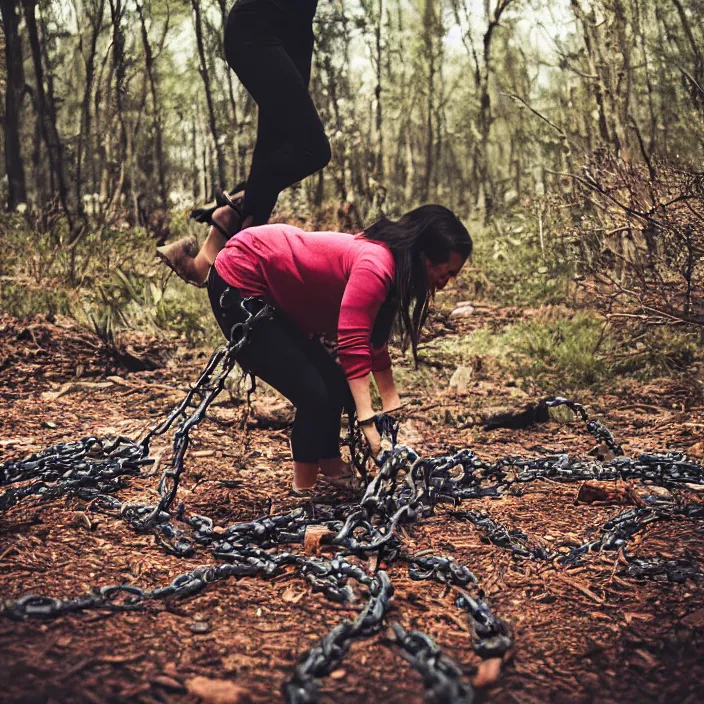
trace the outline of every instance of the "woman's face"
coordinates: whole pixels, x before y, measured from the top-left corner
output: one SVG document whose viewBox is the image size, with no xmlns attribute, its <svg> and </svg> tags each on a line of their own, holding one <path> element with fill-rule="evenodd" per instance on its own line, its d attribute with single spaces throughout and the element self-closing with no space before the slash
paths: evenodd
<svg viewBox="0 0 704 704">
<path fill-rule="evenodd" d="M 448 260 L 437 264 L 432 264 L 426 257 L 426 268 L 428 279 L 428 286 L 430 291 L 440 290 L 444 289 L 450 279 L 456 277 L 460 271 L 466 259 L 457 252 L 452 252 Z"/>
</svg>

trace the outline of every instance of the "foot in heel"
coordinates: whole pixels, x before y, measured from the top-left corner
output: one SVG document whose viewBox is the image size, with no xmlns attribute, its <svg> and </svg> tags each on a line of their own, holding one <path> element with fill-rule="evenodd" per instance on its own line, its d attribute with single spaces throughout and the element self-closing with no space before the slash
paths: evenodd
<svg viewBox="0 0 704 704">
<path fill-rule="evenodd" d="M 208 224 L 216 229 L 227 239 L 239 232 L 242 226 L 243 218 L 243 212 L 242 208 L 244 200 L 244 195 L 240 195 L 232 199 L 227 192 L 223 191 L 215 194 L 215 206 L 191 210 L 190 217 L 200 223 Z M 215 216 L 216 211 L 223 207 L 227 207 L 231 209 L 224 218 L 220 216 L 216 221 Z M 237 193 L 241 191 L 238 185 L 234 192 Z"/>
<path fill-rule="evenodd" d="M 199 250 L 197 239 L 193 236 L 187 236 L 173 243 L 163 246 L 157 247 L 157 255 L 161 261 L 165 264 L 187 283 L 201 287 L 203 286 L 203 282 L 199 281 L 194 266 L 194 260 Z"/>
</svg>

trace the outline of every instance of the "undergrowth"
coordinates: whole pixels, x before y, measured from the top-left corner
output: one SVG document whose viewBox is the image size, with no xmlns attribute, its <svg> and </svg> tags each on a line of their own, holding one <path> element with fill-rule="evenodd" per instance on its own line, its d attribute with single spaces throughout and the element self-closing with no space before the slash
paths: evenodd
<svg viewBox="0 0 704 704">
<path fill-rule="evenodd" d="M 118 223 L 96 227 L 69 244 L 60 223 L 44 230 L 25 216 L 4 214 L 0 223 L 6 255 L 0 265 L 0 296 L 2 311 L 16 317 L 29 319 L 39 314 L 53 321 L 58 315 L 69 316 L 98 335 L 105 344 L 112 344 L 123 329 L 137 329 L 158 337 L 166 333 L 176 333 L 190 345 L 214 344 L 220 341 L 221 334 L 211 314 L 206 293 L 182 282 L 155 258 L 156 243 L 143 228 L 130 228 Z M 182 214 L 176 214 L 169 225 L 175 239 L 189 231 L 190 224 Z"/>
<path fill-rule="evenodd" d="M 544 221 L 543 210 L 535 206 L 514 211 L 513 215 L 497 218 L 488 225 L 470 220 L 467 225 L 474 242 L 474 251 L 472 260 L 458 282 L 457 291 L 464 298 L 476 298 L 505 305 L 533 305 L 569 302 L 573 299 L 575 291 L 574 280 L 576 272 L 570 252 L 571 242 L 548 230 L 549 223 Z"/>
<path fill-rule="evenodd" d="M 510 305 L 545 311 L 499 329 L 482 328 L 468 336 L 447 336 L 421 345 L 421 369 L 413 371 L 409 354 L 397 368 L 399 383 L 429 390 L 444 387 L 457 366 L 499 371 L 518 382 L 535 382 L 539 387 L 559 393 L 583 387 L 598 387 L 616 376 L 629 375 L 644 379 L 679 371 L 703 356 L 695 335 L 678 328 L 613 328 L 594 310 L 579 309 L 569 241 L 550 229 L 555 226 L 536 204 L 486 226 L 476 222 L 467 222 L 475 243 L 475 255 L 449 293 L 439 296 L 438 305 L 446 309 L 461 300 L 490 302 L 500 306 Z M 157 337 L 175 333 L 186 345 L 211 347 L 222 342 L 222 336 L 212 316 L 206 292 L 183 283 L 156 259 L 154 252 L 156 243 L 143 228 L 131 228 L 119 223 L 97 227 L 69 245 L 59 222 L 44 230 L 24 216 L 3 214 L 0 219 L 6 255 L 0 263 L 0 296 L 3 311 L 19 318 L 70 316 L 97 334 L 105 344 L 113 344 L 123 329 L 137 329 Z M 189 232 L 192 226 L 183 213 L 175 213 L 169 224 L 170 240 Z"/>
<path fill-rule="evenodd" d="M 683 371 L 703 356 L 696 332 L 655 328 L 644 329 L 635 339 L 630 330 L 615 329 L 592 311 L 572 311 L 560 306 L 528 319 L 494 330 L 487 327 L 464 336 L 447 336 L 423 345 L 422 356 L 436 368 L 446 367 L 449 373 L 461 366 L 474 370 L 475 376 L 481 377 L 488 369 L 521 386 L 534 384 L 547 392 L 559 394 L 583 388 L 602 388 L 618 377 L 629 376 L 642 381 Z"/>
</svg>

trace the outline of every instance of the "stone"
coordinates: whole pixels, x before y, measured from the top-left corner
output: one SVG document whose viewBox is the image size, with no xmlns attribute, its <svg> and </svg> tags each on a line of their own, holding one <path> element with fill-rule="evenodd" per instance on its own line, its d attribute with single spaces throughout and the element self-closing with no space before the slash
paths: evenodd
<svg viewBox="0 0 704 704">
<path fill-rule="evenodd" d="M 207 621 L 194 621 L 190 626 L 190 630 L 194 633 L 208 633 L 211 629 L 210 623 Z"/>
<path fill-rule="evenodd" d="M 450 319 L 457 318 L 464 318 L 469 317 L 473 314 L 475 309 L 472 305 L 465 305 L 455 308 L 450 314 Z"/>
<path fill-rule="evenodd" d="M 251 697 L 248 690 L 228 680 L 215 679 L 199 676 L 186 681 L 187 690 L 192 696 L 200 698 L 204 704 L 251 704 Z"/>
<path fill-rule="evenodd" d="M 459 366 L 452 374 L 449 384 L 450 388 L 455 389 L 459 393 L 463 394 L 468 392 L 469 385 L 472 379 L 473 371 L 472 367 Z"/>
</svg>

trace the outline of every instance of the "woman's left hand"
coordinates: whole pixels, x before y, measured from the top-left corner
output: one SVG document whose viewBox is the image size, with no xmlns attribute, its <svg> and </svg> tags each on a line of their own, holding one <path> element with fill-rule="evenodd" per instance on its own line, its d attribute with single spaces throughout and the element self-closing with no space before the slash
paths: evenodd
<svg viewBox="0 0 704 704">
<path fill-rule="evenodd" d="M 367 425 L 361 425 L 361 429 L 367 443 L 373 456 L 375 457 L 381 452 L 381 437 L 374 423 Z"/>
</svg>

